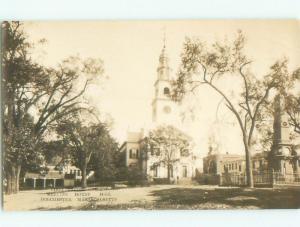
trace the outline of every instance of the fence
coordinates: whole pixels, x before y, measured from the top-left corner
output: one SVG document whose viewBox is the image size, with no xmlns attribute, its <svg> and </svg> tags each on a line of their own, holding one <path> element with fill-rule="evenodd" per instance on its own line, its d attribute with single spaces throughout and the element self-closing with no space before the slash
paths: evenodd
<svg viewBox="0 0 300 227">
<path fill-rule="evenodd" d="M 273 172 L 273 184 L 282 185 L 299 185 L 300 187 L 300 174 L 298 173 L 288 174 L 284 174 L 284 175 L 280 173 L 275 172 L 274 174 Z"/>
<path fill-rule="evenodd" d="M 255 186 L 274 186 L 279 185 L 286 186 L 291 185 L 296 186 L 300 186 L 300 174 L 296 173 L 284 174 L 280 172 L 262 172 L 258 173 L 253 173 L 253 181 Z M 240 174 L 226 173 L 228 174 L 223 174 L 220 176 L 220 180 L 219 185 L 230 186 L 246 186 L 247 184 L 247 178 L 245 174 Z"/>
</svg>

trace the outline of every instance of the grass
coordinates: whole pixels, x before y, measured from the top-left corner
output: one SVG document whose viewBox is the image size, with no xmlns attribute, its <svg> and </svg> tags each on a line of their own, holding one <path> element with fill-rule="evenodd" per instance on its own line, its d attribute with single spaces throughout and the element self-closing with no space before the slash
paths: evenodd
<svg viewBox="0 0 300 227">
<path fill-rule="evenodd" d="M 187 209 L 191 210 L 212 209 L 291 209 L 300 208 L 300 187 L 287 189 L 257 188 L 252 189 L 233 187 L 205 186 L 206 185 L 153 185 L 148 187 L 136 187 L 121 189 L 113 189 L 105 190 L 101 188 L 88 188 L 82 191 L 76 190 L 65 190 L 63 195 L 55 194 L 50 190 L 42 190 L 22 191 L 17 194 L 4 196 L 4 204 L 5 210 L 145 210 L 171 210 L 176 209 L 180 210 Z M 46 200 L 41 201 L 41 198 L 56 198 L 72 198 L 72 200 L 67 200 L 63 202 Z M 87 195 L 74 195 L 80 192 L 86 192 Z M 115 199 L 111 201 L 99 200 L 109 198 Z M 88 200 L 80 201 L 76 198 L 84 198 Z"/>
<path fill-rule="evenodd" d="M 261 189 L 257 188 L 253 189 L 239 188 L 216 188 L 212 190 L 197 188 L 169 188 L 171 189 L 155 190 L 150 193 L 157 198 L 154 202 L 133 201 L 134 203 L 126 204 L 98 205 L 92 202 L 80 208 L 82 210 L 117 210 L 140 209 L 146 209 L 150 210 L 157 209 L 163 210 L 168 209 L 291 209 L 300 208 L 300 189 Z"/>
</svg>

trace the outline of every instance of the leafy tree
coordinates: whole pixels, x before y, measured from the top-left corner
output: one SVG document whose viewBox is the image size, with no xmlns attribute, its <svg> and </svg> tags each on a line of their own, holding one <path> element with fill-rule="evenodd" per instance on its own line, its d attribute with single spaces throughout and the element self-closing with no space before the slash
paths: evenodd
<svg viewBox="0 0 300 227">
<path fill-rule="evenodd" d="M 165 126 L 160 126 L 154 130 L 150 131 L 148 136 L 145 140 L 144 146 L 149 148 L 154 157 L 156 157 L 156 161 L 154 162 L 154 166 L 162 164 L 167 167 L 167 176 L 169 183 L 171 178 L 171 172 L 173 172 L 173 166 L 179 161 L 181 157 L 187 157 L 191 155 L 190 151 L 191 145 L 191 138 L 184 133 L 178 129 L 170 125 Z"/>
<path fill-rule="evenodd" d="M 49 141 L 43 141 L 40 146 L 42 151 L 45 163 L 50 163 L 54 160 L 52 159 L 58 158 L 61 160 L 66 159 L 68 158 L 67 145 L 65 141 L 61 140 L 51 140 Z"/>
<path fill-rule="evenodd" d="M 173 96 L 174 100 L 181 101 L 188 93 L 192 93 L 197 89 L 203 85 L 208 86 L 223 98 L 226 106 L 231 112 L 236 119 L 241 130 L 246 159 L 246 166 L 247 182 L 248 186 L 253 187 L 253 179 L 251 161 L 251 153 L 254 143 L 253 136 L 257 123 L 263 118 L 262 113 L 262 109 L 270 102 L 269 98 L 272 90 L 279 90 L 280 92 L 292 86 L 292 79 L 295 74 L 299 74 L 299 69 L 291 73 L 288 69 L 288 61 L 285 59 L 277 61 L 271 66 L 269 71 L 266 75 L 258 77 L 251 73 L 249 68 L 252 63 L 243 52 L 245 43 L 244 35 L 239 31 L 236 38 L 233 42 L 226 41 L 224 42 L 216 42 L 209 46 L 197 39 L 194 40 L 187 38 L 184 44 L 183 51 L 181 58 L 181 67 L 177 78 L 174 82 Z M 232 95 L 225 87 L 220 84 L 227 80 L 240 83 L 242 88 L 235 100 Z"/>
<path fill-rule="evenodd" d="M 92 154 L 91 162 L 88 168 L 95 171 L 95 178 L 99 181 L 105 182 L 109 181 L 113 181 L 116 177 L 118 169 L 118 161 L 120 153 L 119 152 L 119 148 L 118 144 L 115 139 L 111 136 L 109 130 L 105 127 L 101 136 L 101 138 L 99 138 L 99 142 L 100 146 L 96 152 Z"/>
<path fill-rule="evenodd" d="M 19 127 L 11 127 L 10 132 L 13 137 L 8 137 L 6 136 L 2 139 L 5 145 L 4 166 L 5 170 L 9 170 L 4 172 L 4 176 L 7 181 L 7 185 L 6 190 L 7 193 L 17 193 L 19 189 L 19 180 L 21 172 L 21 167 L 25 165 L 28 169 L 28 166 L 35 167 L 43 161 L 41 152 L 37 149 L 34 148 L 38 147 L 34 145 L 35 142 L 32 136 L 33 124 L 32 119 L 27 115 Z"/>
<path fill-rule="evenodd" d="M 73 159 L 74 164 L 82 171 L 82 179 L 81 186 L 85 189 L 87 186 L 87 171 L 92 155 L 99 156 L 105 147 L 103 146 L 105 139 L 104 139 L 107 135 L 108 131 L 105 124 L 101 123 L 94 124 L 84 125 L 82 121 L 69 120 L 61 121 L 59 126 L 57 129 L 58 134 L 62 137 L 64 141 L 68 144 L 70 153 Z"/>
<path fill-rule="evenodd" d="M 10 181 L 19 182 L 19 175 L 22 165 L 26 167 L 28 158 L 34 155 L 38 156 L 37 147 L 42 140 L 46 132 L 57 126 L 57 121 L 84 108 L 88 108 L 82 97 L 88 86 L 103 73 L 102 64 L 101 60 L 91 59 L 82 60 L 77 57 L 72 57 L 65 60 L 55 68 L 47 68 L 37 63 L 31 58 L 31 54 L 34 49 L 34 45 L 29 42 L 21 23 L 17 22 L 6 22 L 2 24 L 4 34 L 4 38 L 2 56 L 2 65 L 3 71 L 2 84 L 2 88 L 4 100 L 3 105 L 3 134 L 5 138 L 4 169 L 5 175 L 10 176 L 8 185 L 12 185 Z M 14 146 L 20 147 L 18 136 L 24 130 L 29 133 L 30 131 L 31 146 L 27 146 L 19 150 L 23 155 L 15 155 L 10 153 L 15 151 Z M 17 184 L 13 184 L 14 188 L 10 189 L 7 193 L 16 193 L 19 189 Z M 26 123 L 28 116 L 32 116 L 33 120 L 30 126 Z M 41 43 L 45 42 L 42 39 Z"/>
<path fill-rule="evenodd" d="M 286 111 L 289 116 L 290 123 L 294 128 L 294 132 L 297 132 L 295 133 L 300 134 L 300 94 L 299 92 L 298 96 L 292 94 L 288 94 L 286 97 L 286 108 L 285 106 Z"/>
</svg>

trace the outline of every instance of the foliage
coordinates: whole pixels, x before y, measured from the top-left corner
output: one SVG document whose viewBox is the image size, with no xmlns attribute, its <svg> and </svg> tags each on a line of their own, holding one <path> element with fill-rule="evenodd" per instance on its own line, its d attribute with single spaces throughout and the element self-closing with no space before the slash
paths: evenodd
<svg viewBox="0 0 300 227">
<path fill-rule="evenodd" d="M 110 134 L 109 130 L 105 127 L 102 135 L 100 139 L 99 137 L 100 146 L 98 148 L 97 152 L 93 153 L 92 155 L 90 164 L 88 168 L 95 171 L 95 174 L 96 180 L 105 182 L 112 181 L 116 179 L 117 172 L 119 156 L 120 155 L 119 150 L 118 144 L 115 140 Z"/>
<path fill-rule="evenodd" d="M 117 174 L 115 179 L 118 180 L 123 181 L 127 181 L 129 185 L 139 185 L 144 184 L 147 179 L 147 177 L 146 173 L 141 170 L 140 166 L 134 166 L 126 167 L 128 166 L 123 166 L 118 168 Z"/>
<path fill-rule="evenodd" d="M 66 144 L 68 144 L 68 148 L 72 157 L 73 162 L 76 166 L 82 170 L 82 187 L 87 187 L 86 180 L 87 170 L 92 168 L 89 168 L 90 161 L 92 156 L 95 158 L 93 162 L 93 169 L 96 169 L 99 177 L 99 170 L 108 171 L 107 169 L 111 165 L 112 157 L 110 157 L 111 153 L 107 152 L 113 152 L 117 149 L 117 145 L 110 136 L 106 125 L 102 123 L 91 123 L 86 125 L 81 121 L 73 117 L 72 119 L 60 121 L 60 124 L 57 128 L 57 132 Z"/>
<path fill-rule="evenodd" d="M 298 96 L 292 94 L 288 94 L 286 97 L 286 106 L 285 106 L 287 114 L 289 115 L 290 123 L 294 128 L 294 132 L 300 134 L 300 94 L 299 92 Z"/>
<path fill-rule="evenodd" d="M 145 140 L 145 145 L 150 151 L 151 155 L 153 155 L 156 159 L 153 165 L 159 165 L 161 164 L 168 167 L 168 178 L 170 181 L 170 173 L 172 170 L 174 164 L 179 161 L 181 157 L 186 157 L 190 156 L 191 145 L 191 138 L 187 135 L 178 129 L 170 125 L 165 126 L 160 126 L 154 130 L 150 131 L 149 136 Z"/>
<path fill-rule="evenodd" d="M 51 132 L 52 129 L 57 126 L 57 121 L 85 108 L 89 108 L 82 98 L 87 86 L 102 75 L 103 71 L 101 60 L 93 59 L 82 60 L 77 57 L 70 57 L 59 64 L 57 68 L 47 68 L 37 63 L 31 58 L 31 54 L 34 49 L 34 44 L 30 43 L 23 29 L 23 25 L 18 22 L 3 22 L 2 27 L 4 32 L 3 55 L 3 75 L 2 80 L 4 101 L 3 104 L 3 130 L 5 150 L 4 157 L 5 161 L 4 168 L 5 174 L 13 177 L 8 179 L 12 184 L 11 188 L 7 193 L 18 192 L 19 173 L 23 164 L 23 168 L 31 164 L 27 161 L 37 160 L 41 154 L 38 152 L 39 145 L 44 138 L 45 132 Z M 25 135 L 24 141 L 19 140 L 20 134 Z M 25 146 L 27 140 L 30 146 Z M 27 123 L 30 118 L 30 124 Z"/>
<path fill-rule="evenodd" d="M 186 39 L 181 57 L 181 68 L 176 79 L 173 83 L 173 89 L 172 96 L 174 100 L 181 101 L 188 93 L 192 93 L 198 88 L 205 85 L 211 88 L 223 98 L 226 106 L 235 117 L 241 130 L 246 157 L 246 166 L 249 186 L 253 186 L 251 165 L 251 148 L 253 145 L 253 136 L 255 129 L 256 123 L 263 120 L 262 109 L 270 103 L 269 97 L 272 90 L 276 90 L 282 93 L 293 86 L 293 81 L 295 74 L 299 73 L 299 68 L 293 72 L 289 72 L 287 59 L 280 60 L 271 65 L 268 73 L 261 77 L 256 76 L 251 72 L 249 68 L 252 63 L 244 53 L 245 38 L 241 31 L 238 31 L 237 35 L 234 41 L 216 42 L 209 46 L 205 43 L 199 40 Z M 242 85 L 242 89 L 234 100 L 225 88 L 219 85 L 225 80 L 239 81 Z"/>
</svg>

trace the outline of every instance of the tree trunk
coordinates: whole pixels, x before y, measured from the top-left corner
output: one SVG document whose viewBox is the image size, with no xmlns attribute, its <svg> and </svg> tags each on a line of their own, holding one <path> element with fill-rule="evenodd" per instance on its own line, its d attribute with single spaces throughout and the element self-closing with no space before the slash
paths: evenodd
<svg viewBox="0 0 300 227">
<path fill-rule="evenodd" d="M 252 169 L 251 154 L 251 147 L 250 147 L 246 145 L 245 146 L 246 165 L 246 170 L 247 182 L 247 186 L 251 188 L 255 187 L 254 186 L 253 177 Z"/>
<path fill-rule="evenodd" d="M 7 171 L 6 178 L 7 182 L 6 183 L 6 192 L 7 194 L 11 194 L 12 192 L 12 185 L 11 181 L 12 183 L 12 178 L 11 173 Z"/>
<path fill-rule="evenodd" d="M 87 181 L 86 174 L 87 170 L 86 172 L 87 166 L 86 162 L 83 166 L 82 171 L 82 179 L 81 184 L 82 188 L 86 188 L 87 186 Z"/>
<path fill-rule="evenodd" d="M 16 170 L 16 180 L 15 178 L 16 182 L 16 184 L 15 187 L 16 185 L 15 192 L 16 193 L 20 192 L 19 191 L 19 187 L 20 177 L 21 165 L 17 165 Z"/>
<path fill-rule="evenodd" d="M 18 166 L 11 166 L 7 172 L 6 171 L 7 184 L 6 193 L 9 194 L 14 194 L 19 192 L 19 183 L 20 179 L 21 165 L 16 165 Z"/>
<path fill-rule="evenodd" d="M 15 166 L 12 166 L 11 169 L 11 185 L 12 193 L 15 194 L 16 192 L 16 170 Z"/>
<path fill-rule="evenodd" d="M 168 164 L 167 167 L 167 174 L 168 182 L 170 185 L 171 182 L 171 178 L 170 180 L 171 176 L 171 165 Z"/>
</svg>

